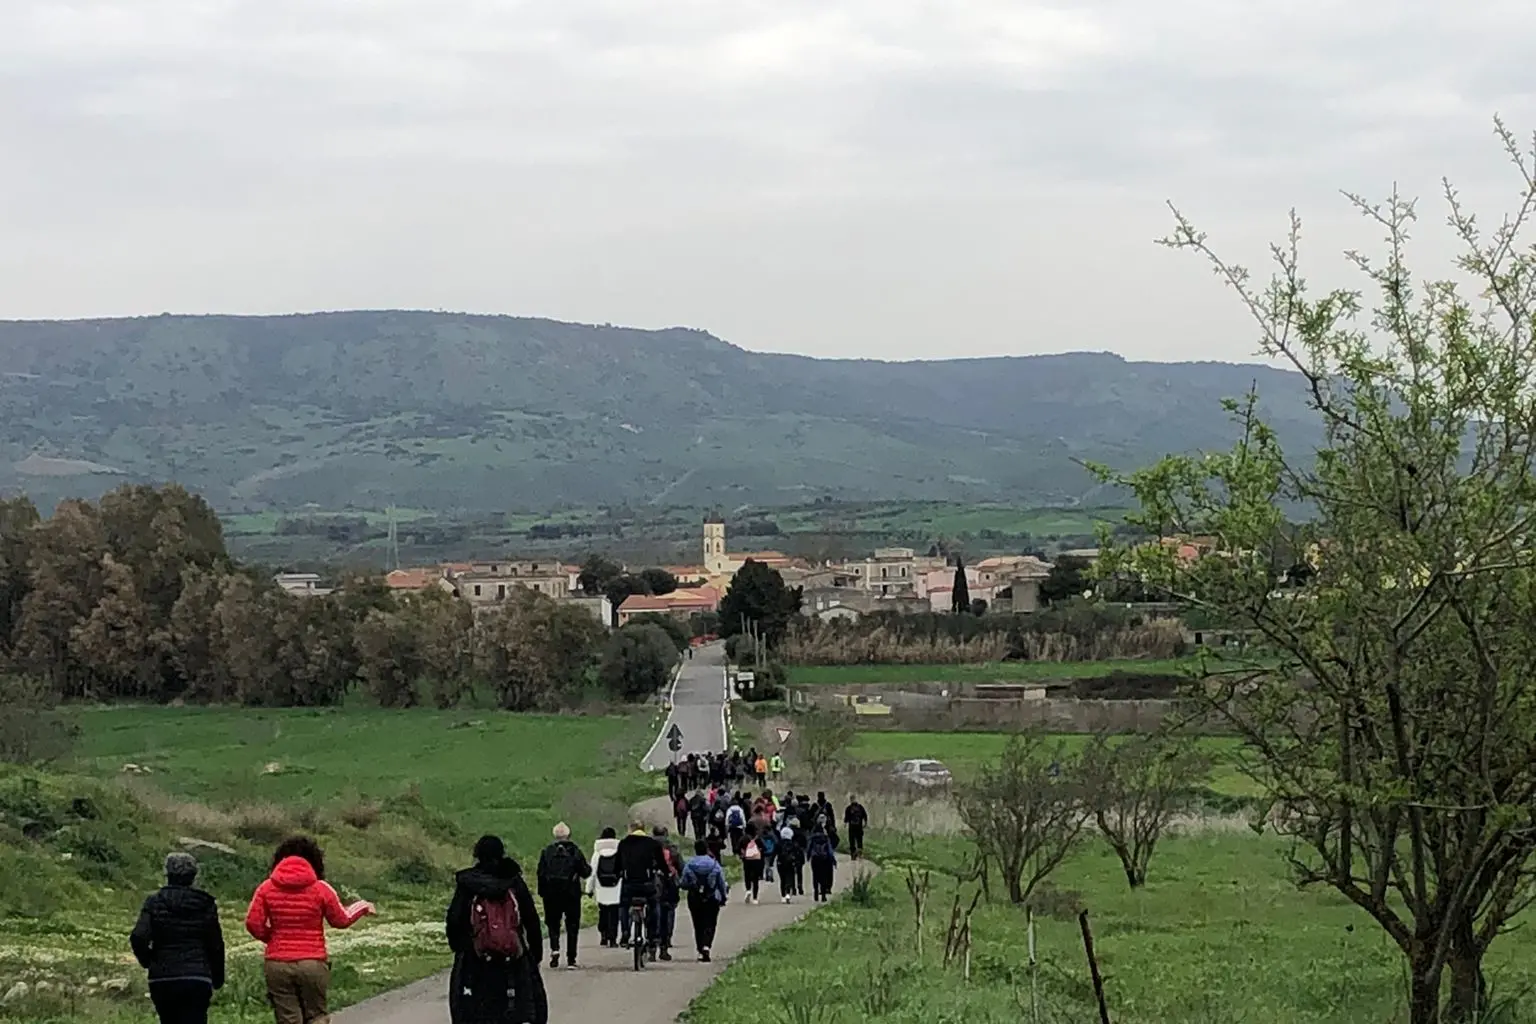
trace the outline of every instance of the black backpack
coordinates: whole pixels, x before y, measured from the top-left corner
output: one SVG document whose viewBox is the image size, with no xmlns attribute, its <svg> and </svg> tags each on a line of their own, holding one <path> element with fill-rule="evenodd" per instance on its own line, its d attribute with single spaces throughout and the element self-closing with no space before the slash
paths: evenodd
<svg viewBox="0 0 1536 1024">
<path fill-rule="evenodd" d="M 579 855 L 573 845 L 567 842 L 561 842 L 553 845 L 550 850 L 545 881 L 557 883 L 572 883 L 580 881 L 581 872 Z"/>
<path fill-rule="evenodd" d="M 619 860 L 616 853 L 609 853 L 601 856 L 598 860 L 596 867 L 596 875 L 598 883 L 605 887 L 611 887 L 619 884 L 622 880 L 619 864 Z"/>
</svg>

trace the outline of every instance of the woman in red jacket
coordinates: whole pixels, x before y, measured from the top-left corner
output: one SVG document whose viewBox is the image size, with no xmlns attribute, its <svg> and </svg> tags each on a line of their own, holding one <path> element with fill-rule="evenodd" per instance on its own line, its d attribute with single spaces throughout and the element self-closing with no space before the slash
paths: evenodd
<svg viewBox="0 0 1536 1024">
<path fill-rule="evenodd" d="M 269 1000 L 274 1010 L 276 1024 L 325 1024 L 329 1020 L 327 1002 L 330 973 L 323 925 L 346 929 L 375 910 L 373 905 L 362 900 L 344 908 L 334 889 L 324 879 L 323 853 L 313 839 L 301 836 L 283 841 L 274 853 L 272 875 L 256 889 L 244 923 L 249 933 L 266 946 L 264 969 Z"/>
</svg>

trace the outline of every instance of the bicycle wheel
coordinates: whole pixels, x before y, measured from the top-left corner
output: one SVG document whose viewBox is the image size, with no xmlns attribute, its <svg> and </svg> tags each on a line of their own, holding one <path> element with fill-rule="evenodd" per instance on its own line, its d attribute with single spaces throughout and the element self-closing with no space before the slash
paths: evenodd
<svg viewBox="0 0 1536 1024">
<path fill-rule="evenodd" d="M 639 971 L 643 969 L 646 952 L 646 944 L 644 940 L 644 913 L 643 908 L 636 908 L 631 910 L 632 929 L 631 929 L 633 940 L 632 948 L 634 959 L 634 970 Z"/>
</svg>

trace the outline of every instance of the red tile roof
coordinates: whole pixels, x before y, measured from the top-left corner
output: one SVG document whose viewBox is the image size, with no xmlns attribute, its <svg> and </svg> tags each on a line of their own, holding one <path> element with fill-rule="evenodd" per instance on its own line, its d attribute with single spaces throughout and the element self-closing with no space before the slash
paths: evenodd
<svg viewBox="0 0 1536 1024">
<path fill-rule="evenodd" d="M 679 610 L 717 610 L 720 599 L 720 592 L 710 587 L 682 588 L 665 595 L 632 595 L 624 600 L 619 608 L 619 612 L 632 614 L 650 611 L 661 612 Z"/>
</svg>

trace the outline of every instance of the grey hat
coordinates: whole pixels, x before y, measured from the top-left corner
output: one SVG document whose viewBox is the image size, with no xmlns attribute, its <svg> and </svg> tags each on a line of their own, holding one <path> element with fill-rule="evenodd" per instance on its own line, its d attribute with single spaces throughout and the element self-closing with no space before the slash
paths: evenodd
<svg viewBox="0 0 1536 1024">
<path fill-rule="evenodd" d="M 165 873 L 168 881 L 174 883 L 190 884 L 197 876 L 199 868 L 198 862 L 192 854 L 182 851 L 176 851 L 167 855 L 165 862 Z"/>
</svg>

